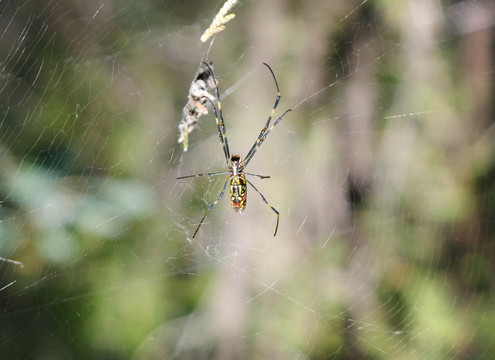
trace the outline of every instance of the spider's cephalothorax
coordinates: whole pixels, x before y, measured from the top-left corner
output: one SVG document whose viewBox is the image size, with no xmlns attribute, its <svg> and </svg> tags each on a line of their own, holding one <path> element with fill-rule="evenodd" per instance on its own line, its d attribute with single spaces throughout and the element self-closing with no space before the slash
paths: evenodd
<svg viewBox="0 0 495 360">
<path fill-rule="evenodd" d="M 247 181 L 243 173 L 243 164 L 240 159 L 240 155 L 232 155 L 229 165 L 229 169 L 230 173 L 229 177 L 230 179 L 230 184 L 231 204 L 233 208 L 237 212 L 241 212 L 245 209 L 246 205 L 247 197 Z"/>
<path fill-rule="evenodd" d="M 230 151 L 227 138 L 226 130 L 221 107 L 220 94 L 217 82 L 214 76 L 213 71 L 207 63 L 203 63 L 208 69 L 212 76 L 215 87 L 215 94 L 217 99 L 218 111 L 213 102 L 209 97 L 204 97 L 210 102 L 215 117 L 219 138 L 223 149 L 226 162 L 228 167 L 228 171 L 212 173 L 207 173 L 177 177 L 177 179 L 205 176 L 214 176 L 228 174 L 229 178 L 225 182 L 222 191 L 217 199 L 208 207 L 195 232 L 193 238 L 195 237 L 208 212 L 220 201 L 224 194 L 227 184 L 230 179 L 230 188 L 231 202 L 233 209 L 237 212 L 242 212 L 246 206 L 247 184 L 251 185 L 255 191 L 259 194 L 263 202 L 273 210 L 277 217 L 274 237 L 277 233 L 279 221 L 279 212 L 272 206 L 267 201 L 261 192 L 247 179 L 245 175 L 255 176 L 261 179 L 270 177 L 244 172 L 245 168 L 272 129 L 274 128 L 291 109 L 286 110 L 271 126 L 271 121 L 280 99 L 280 90 L 275 76 L 272 70 L 267 64 L 263 63 L 268 68 L 272 75 L 277 89 L 277 94 L 273 108 L 264 127 L 261 131 L 257 139 L 243 160 L 239 155 L 234 155 L 230 156 Z"/>
</svg>

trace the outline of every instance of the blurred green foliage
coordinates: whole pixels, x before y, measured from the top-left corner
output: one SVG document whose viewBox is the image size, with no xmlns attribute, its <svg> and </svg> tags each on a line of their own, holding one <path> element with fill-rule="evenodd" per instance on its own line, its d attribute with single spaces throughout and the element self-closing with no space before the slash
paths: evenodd
<svg viewBox="0 0 495 360">
<path fill-rule="evenodd" d="M 493 25 L 483 26 L 476 8 L 491 12 L 484 2 L 462 1 L 457 3 L 376 1 L 242 2 L 232 10 L 237 16 L 211 45 L 199 43 L 199 37 L 223 3 L 181 1 L 51 2 L 47 1 L 5 2 L 0 15 L 3 30 L 0 39 L 0 304 L 2 311 L 0 351 L 3 359 L 288 359 L 490 359 L 495 349 L 493 286 L 494 244 L 493 208 L 495 164 L 493 160 Z M 223 170 L 225 165 L 211 111 L 189 136 L 189 151 L 182 152 L 177 130 L 191 81 L 202 60 L 214 62 L 232 154 L 251 147 L 274 103 L 275 88 L 261 62 L 272 65 L 283 95 L 278 111 L 293 108 L 258 151 L 248 171 L 272 176 L 255 184 L 281 213 L 279 235 L 271 238 L 273 215 L 252 190 L 244 217 L 230 211 L 227 196 L 211 211 L 196 238 L 190 239 L 206 207 L 218 197 L 223 180 L 216 178 L 176 180 L 179 175 Z"/>
</svg>

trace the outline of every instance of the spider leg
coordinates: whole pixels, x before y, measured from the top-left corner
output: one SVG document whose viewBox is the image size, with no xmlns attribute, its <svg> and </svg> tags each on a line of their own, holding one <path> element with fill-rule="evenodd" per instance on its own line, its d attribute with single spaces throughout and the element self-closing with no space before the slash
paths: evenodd
<svg viewBox="0 0 495 360">
<path fill-rule="evenodd" d="M 252 147 L 249 151 L 244 160 L 245 166 L 249 162 L 263 142 L 270 131 L 280 122 L 287 112 L 291 111 L 292 109 L 287 110 L 276 120 L 274 124 L 270 127 L 270 123 L 273 117 L 281 97 L 279 86 L 274 73 L 270 66 L 265 63 L 263 63 L 269 70 L 274 80 L 276 87 L 277 91 L 277 95 L 273 107 L 266 123 L 264 127 L 261 131 L 256 141 Z"/>
<path fill-rule="evenodd" d="M 276 225 L 275 229 L 274 236 L 276 236 L 279 224 L 279 212 L 271 205 L 268 202 L 264 196 L 250 181 L 246 179 L 246 180 L 261 197 L 264 203 L 270 207 L 276 214 L 277 218 Z"/>
<path fill-rule="evenodd" d="M 262 144 L 266 138 L 267 136 L 271 131 L 282 119 L 288 112 L 292 111 L 292 109 L 287 109 L 268 129 L 266 127 L 262 129 L 262 130 L 258 138 L 246 156 L 244 160 L 244 166 L 246 166 L 252 158 L 258 149 Z"/>
<path fill-rule="evenodd" d="M 223 148 L 227 164 L 229 163 L 230 157 L 230 152 L 227 137 L 226 130 L 223 118 L 220 95 L 218 85 L 212 69 L 206 62 L 202 62 L 209 70 L 211 74 L 214 81 L 215 88 L 215 92 L 217 99 L 218 109 L 218 113 L 216 108 L 211 99 L 207 98 L 211 103 L 217 126 L 220 142 Z"/>
<path fill-rule="evenodd" d="M 225 192 L 226 187 L 229 180 L 229 178 L 227 178 L 223 187 L 222 191 L 216 201 L 213 202 L 207 209 L 203 216 L 203 217 L 200 222 L 194 233 L 192 238 L 194 238 L 207 215 L 210 210 L 220 201 L 223 196 Z"/>
<path fill-rule="evenodd" d="M 255 176 L 261 179 L 270 178 L 270 176 L 259 175 L 257 174 L 245 172 L 242 172 L 246 175 Z"/>
<path fill-rule="evenodd" d="M 176 179 L 181 179 L 197 177 L 206 176 L 216 176 L 220 175 L 229 174 L 229 171 L 225 171 L 227 172 L 208 173 L 204 173 L 191 175 L 177 177 Z"/>
</svg>

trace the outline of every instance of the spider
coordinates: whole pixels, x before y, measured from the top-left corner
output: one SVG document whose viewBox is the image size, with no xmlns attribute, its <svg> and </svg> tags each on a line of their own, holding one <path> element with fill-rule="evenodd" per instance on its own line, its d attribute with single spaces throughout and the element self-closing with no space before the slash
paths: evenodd
<svg viewBox="0 0 495 360">
<path fill-rule="evenodd" d="M 263 179 L 271 177 L 245 172 L 244 170 L 266 138 L 270 132 L 292 108 L 287 110 L 270 126 L 271 121 L 279 102 L 281 96 L 279 87 L 274 73 L 268 64 L 263 63 L 269 70 L 274 80 L 277 91 L 275 102 L 267 121 L 254 144 L 243 160 L 240 155 L 230 155 L 230 151 L 228 143 L 225 125 L 222 112 L 219 88 L 211 67 L 205 62 L 202 63 L 207 67 L 213 78 L 218 107 L 218 112 L 211 98 L 205 97 L 211 104 L 215 118 L 219 137 L 223 150 L 228 169 L 227 171 L 211 173 L 206 173 L 177 177 L 177 179 L 182 179 L 195 177 L 208 176 L 229 175 L 218 198 L 208 207 L 193 235 L 194 238 L 210 210 L 221 200 L 224 195 L 228 183 L 230 180 L 230 198 L 232 207 L 235 212 L 241 212 L 246 208 L 247 194 L 247 183 L 260 195 L 263 202 L 275 213 L 277 218 L 274 236 L 277 234 L 279 223 L 279 212 L 271 205 L 268 202 L 264 196 L 246 177 L 246 175 L 253 176 Z"/>
</svg>

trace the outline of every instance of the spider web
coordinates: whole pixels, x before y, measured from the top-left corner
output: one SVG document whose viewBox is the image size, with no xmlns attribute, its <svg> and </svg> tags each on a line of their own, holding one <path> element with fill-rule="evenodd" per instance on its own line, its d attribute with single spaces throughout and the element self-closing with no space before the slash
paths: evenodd
<svg viewBox="0 0 495 360">
<path fill-rule="evenodd" d="M 215 37 L 204 45 L 198 40 L 223 3 L 182 1 L 3 1 L 0 10 L 0 302 L 2 311 L 0 346 L 2 359 L 80 358 L 187 359 L 490 359 L 495 349 L 493 322 L 493 173 L 493 28 L 495 10 L 489 1 L 284 1 L 240 2 L 232 10 L 237 16 Z M 231 155 L 248 153 L 273 107 L 277 89 L 263 61 L 271 65 L 283 95 L 276 114 L 292 108 L 259 149 L 246 171 L 271 177 L 251 181 L 280 213 L 279 233 L 274 238 L 275 215 L 249 186 L 247 207 L 243 215 L 232 212 L 227 194 L 210 212 L 195 238 L 191 238 L 206 208 L 218 198 L 226 176 L 176 180 L 177 176 L 227 170 L 212 113 L 202 116 L 188 137 L 188 150 L 184 153 L 177 130 L 188 91 L 202 61 L 212 61 L 220 90 Z"/>
</svg>

